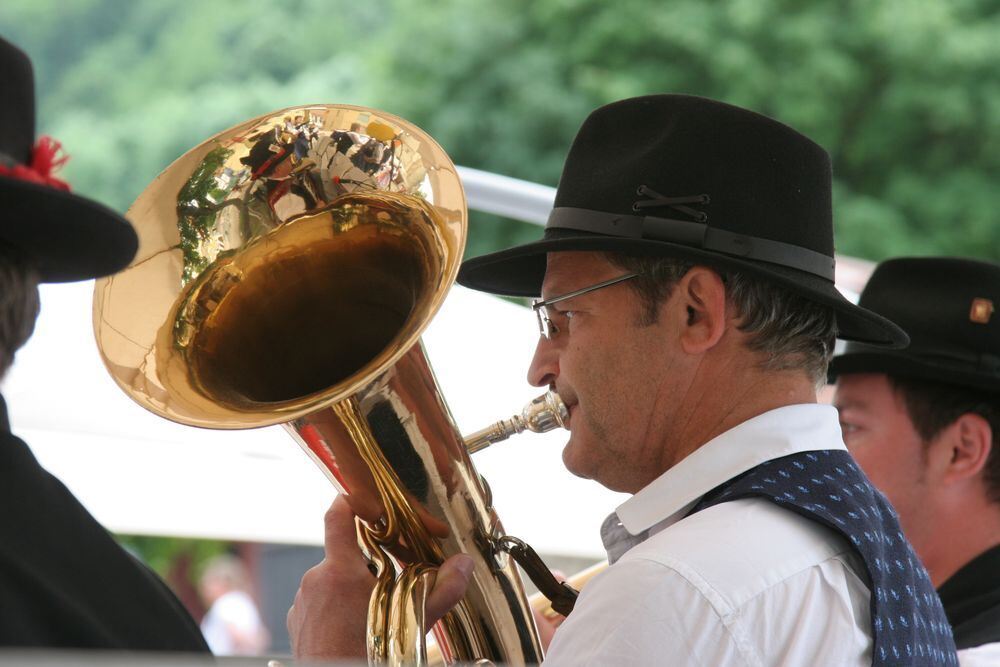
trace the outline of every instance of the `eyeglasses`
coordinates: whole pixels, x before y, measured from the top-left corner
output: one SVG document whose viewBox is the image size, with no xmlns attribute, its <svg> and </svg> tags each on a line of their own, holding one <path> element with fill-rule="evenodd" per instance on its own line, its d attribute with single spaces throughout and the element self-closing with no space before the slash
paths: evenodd
<svg viewBox="0 0 1000 667">
<path fill-rule="evenodd" d="M 591 292 L 637 277 L 637 272 L 624 275 L 545 300 L 537 299 L 532 302 L 531 306 L 537 317 L 540 334 L 547 339 L 551 339 L 559 332 L 559 328 L 552 322 L 552 315 L 547 306 L 584 294 Z"/>
</svg>

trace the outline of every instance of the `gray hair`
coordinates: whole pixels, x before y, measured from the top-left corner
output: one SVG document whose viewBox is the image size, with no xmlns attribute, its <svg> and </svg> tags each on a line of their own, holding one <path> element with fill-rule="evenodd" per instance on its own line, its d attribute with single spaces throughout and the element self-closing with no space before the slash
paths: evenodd
<svg viewBox="0 0 1000 667">
<path fill-rule="evenodd" d="M 15 353 L 31 336 L 40 307 L 38 288 L 39 277 L 36 271 L 24 261 L 15 250 L 0 244 L 0 377 L 4 376 L 13 363 Z"/>
<path fill-rule="evenodd" d="M 712 268 L 718 272 L 726 287 L 726 296 L 740 320 L 738 329 L 748 334 L 748 348 L 764 356 L 761 367 L 766 370 L 802 370 L 819 386 L 825 381 L 829 362 L 833 352 L 837 331 L 835 314 L 832 309 L 793 293 L 772 282 L 732 270 Z M 650 325 L 658 319 L 658 308 L 671 294 L 675 285 L 696 263 L 671 258 L 604 253 L 607 260 L 620 268 L 640 275 L 627 283 L 641 298 L 643 304 L 640 325 Z"/>
</svg>

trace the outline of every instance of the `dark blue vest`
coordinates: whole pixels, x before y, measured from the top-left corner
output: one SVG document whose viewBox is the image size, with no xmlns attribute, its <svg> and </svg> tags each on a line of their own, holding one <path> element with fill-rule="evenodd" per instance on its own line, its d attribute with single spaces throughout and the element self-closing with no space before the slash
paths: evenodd
<svg viewBox="0 0 1000 667">
<path fill-rule="evenodd" d="M 699 502 L 692 513 L 723 502 L 754 496 L 767 498 L 788 509 L 824 525 L 845 536 L 862 556 L 868 571 L 872 593 L 871 615 L 874 641 L 873 665 L 958 665 L 950 627 L 939 599 L 924 568 L 903 536 L 895 512 L 883 496 L 875 490 L 847 452 L 838 449 L 797 453 L 767 462 L 714 489 Z"/>
</svg>

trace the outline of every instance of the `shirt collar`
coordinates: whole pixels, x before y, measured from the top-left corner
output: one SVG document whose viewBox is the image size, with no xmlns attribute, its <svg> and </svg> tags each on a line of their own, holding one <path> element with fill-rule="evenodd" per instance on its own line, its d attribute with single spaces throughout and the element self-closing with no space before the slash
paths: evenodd
<svg viewBox="0 0 1000 667">
<path fill-rule="evenodd" d="M 803 404 L 785 406 L 766 412 L 740 424 L 707 442 L 619 506 L 615 512 L 630 535 L 638 535 L 660 523 L 662 528 L 682 519 L 704 494 L 725 482 L 767 461 L 800 452 L 822 450 L 845 450 L 837 410 L 830 405 Z"/>
</svg>

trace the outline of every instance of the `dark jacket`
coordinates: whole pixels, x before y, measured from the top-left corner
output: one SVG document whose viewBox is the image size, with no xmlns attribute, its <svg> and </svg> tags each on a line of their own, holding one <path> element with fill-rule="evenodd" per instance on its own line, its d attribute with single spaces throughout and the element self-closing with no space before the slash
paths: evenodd
<svg viewBox="0 0 1000 667">
<path fill-rule="evenodd" d="M 0 647 L 90 648 L 165 651 L 205 652 L 209 651 L 197 625 L 165 584 L 119 545 L 60 482 L 40 466 L 25 442 L 11 434 L 5 404 L 0 396 Z M 106 461 L 94 465 L 111 465 Z"/>
<path fill-rule="evenodd" d="M 984 552 L 967 564 L 940 586 L 938 590 L 945 611 L 952 626 L 956 644 L 960 650 L 1000 641 L 1000 544 Z"/>
</svg>

